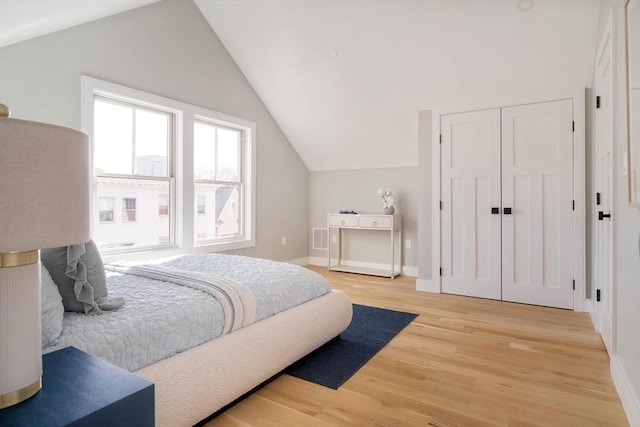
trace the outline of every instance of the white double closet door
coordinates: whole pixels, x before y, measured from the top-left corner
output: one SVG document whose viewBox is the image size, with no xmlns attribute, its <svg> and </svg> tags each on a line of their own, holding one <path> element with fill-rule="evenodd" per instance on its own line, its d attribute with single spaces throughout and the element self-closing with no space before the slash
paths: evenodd
<svg viewBox="0 0 640 427">
<path fill-rule="evenodd" d="M 563 100 L 441 116 L 441 208 L 442 292 L 562 308 L 573 309 L 573 212 L 573 100 Z"/>
</svg>

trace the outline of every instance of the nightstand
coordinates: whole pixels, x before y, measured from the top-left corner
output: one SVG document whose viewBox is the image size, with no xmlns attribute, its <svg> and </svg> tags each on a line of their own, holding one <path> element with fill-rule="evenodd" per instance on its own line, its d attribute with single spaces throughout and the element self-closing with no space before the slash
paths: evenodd
<svg viewBox="0 0 640 427">
<path fill-rule="evenodd" d="M 43 356 L 43 388 L 31 398 L 16 405 L 0 410 L 0 425 L 5 427 L 14 426 L 84 426 L 153 427 L 155 422 L 154 393 L 154 385 L 147 381 L 123 369 L 73 347 L 68 347 Z"/>
</svg>

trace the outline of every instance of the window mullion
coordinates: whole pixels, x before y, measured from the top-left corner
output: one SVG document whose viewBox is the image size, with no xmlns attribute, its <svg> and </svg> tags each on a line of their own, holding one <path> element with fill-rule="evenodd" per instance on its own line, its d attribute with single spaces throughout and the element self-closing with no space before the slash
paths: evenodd
<svg viewBox="0 0 640 427">
<path fill-rule="evenodd" d="M 218 178 L 218 168 L 219 156 L 218 143 L 219 137 L 218 135 L 219 131 L 219 127 L 215 125 L 215 130 L 214 151 L 214 175 L 216 182 Z"/>
<path fill-rule="evenodd" d="M 244 181 L 245 171 L 244 165 L 245 153 L 244 147 L 245 143 L 245 132 L 239 132 L 239 144 L 237 164 L 237 169 L 239 173 L 238 180 L 242 183 Z"/>
<path fill-rule="evenodd" d="M 136 150 L 136 123 L 137 109 L 132 107 L 132 130 L 131 128 L 132 136 L 131 134 L 132 141 L 132 145 L 131 168 L 131 175 L 135 175 L 136 169 L 136 154 L 135 156 Z"/>
</svg>

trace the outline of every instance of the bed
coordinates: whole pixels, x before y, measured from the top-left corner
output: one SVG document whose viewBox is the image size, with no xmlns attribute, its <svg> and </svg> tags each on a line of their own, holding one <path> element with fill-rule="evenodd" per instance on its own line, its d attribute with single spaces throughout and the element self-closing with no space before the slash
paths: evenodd
<svg viewBox="0 0 640 427">
<path fill-rule="evenodd" d="M 155 384 L 156 426 L 175 426 L 192 425 L 201 421 L 278 373 L 291 364 L 341 333 L 351 322 L 352 307 L 348 298 L 341 292 L 331 290 L 326 280 L 316 273 L 295 265 L 254 258 L 216 254 L 192 254 L 143 266 L 121 264 L 106 266 L 106 283 L 111 304 L 121 298 L 126 302 L 120 307 L 96 316 L 78 312 L 64 312 L 61 330 L 53 340 L 44 338 L 48 322 L 43 310 L 43 353 L 49 352 L 72 345 L 135 373 Z M 48 270 L 43 268 L 43 300 Z"/>
</svg>

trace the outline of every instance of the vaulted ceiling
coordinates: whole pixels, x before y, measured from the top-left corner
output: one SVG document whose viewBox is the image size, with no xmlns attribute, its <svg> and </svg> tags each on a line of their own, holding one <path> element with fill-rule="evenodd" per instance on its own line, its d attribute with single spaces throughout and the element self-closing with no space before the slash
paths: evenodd
<svg viewBox="0 0 640 427">
<path fill-rule="evenodd" d="M 68 0 L 0 0 L 0 47 L 43 35 L 112 15 L 156 2 L 161 0 L 92 0 L 88 1 Z"/>
<path fill-rule="evenodd" d="M 406 166 L 417 165 L 418 110 L 465 105 L 467 99 L 497 99 L 507 94 L 550 93 L 577 90 L 591 85 L 595 49 L 599 0 L 193 0 L 311 171 Z M 153 2 L 149 0 L 95 0 L 88 2 L 53 0 L 1 0 L 0 5 L 0 46 L 45 33 Z"/>
</svg>

